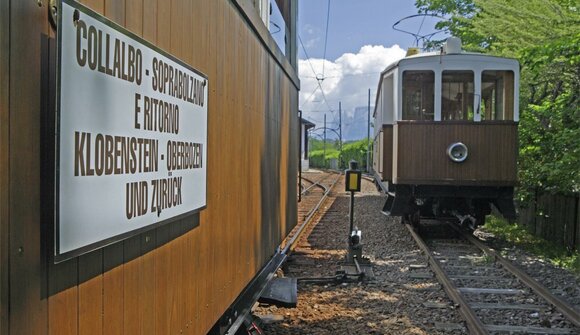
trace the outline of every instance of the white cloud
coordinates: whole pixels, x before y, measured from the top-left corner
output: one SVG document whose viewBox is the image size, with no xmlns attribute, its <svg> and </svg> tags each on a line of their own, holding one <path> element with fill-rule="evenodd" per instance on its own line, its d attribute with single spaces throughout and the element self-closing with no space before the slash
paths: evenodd
<svg viewBox="0 0 580 335">
<path fill-rule="evenodd" d="M 378 84 L 379 74 L 390 64 L 405 56 L 405 51 L 397 45 L 390 47 L 385 47 L 381 45 L 365 45 L 356 54 L 346 53 L 333 61 L 320 59 L 299 60 L 299 74 L 301 82 L 300 102 L 299 104 L 305 118 L 313 121 L 321 126 L 325 111 L 329 122 L 338 119 L 338 102 L 342 101 L 343 118 L 352 117 L 355 107 L 366 106 L 368 98 L 368 89 L 371 88 L 371 104 L 374 104 L 374 93 Z M 329 113 L 329 106 L 324 102 L 323 94 L 318 86 L 316 77 L 323 79 L 321 85 L 330 108 L 337 112 Z"/>
</svg>

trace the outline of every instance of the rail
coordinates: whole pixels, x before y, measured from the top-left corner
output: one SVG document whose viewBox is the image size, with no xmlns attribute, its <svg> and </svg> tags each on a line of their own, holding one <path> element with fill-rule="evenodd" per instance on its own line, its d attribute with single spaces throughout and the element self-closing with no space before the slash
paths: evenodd
<svg viewBox="0 0 580 335">
<path fill-rule="evenodd" d="M 469 241 L 489 256 L 494 258 L 497 261 L 509 272 L 515 276 L 538 295 L 551 304 L 571 322 L 578 327 L 580 327 L 580 314 L 569 304 L 552 294 L 549 290 L 516 266 L 514 264 L 497 253 L 472 236 L 467 234 L 453 225 L 452 228 L 462 235 L 465 239 Z"/>
<path fill-rule="evenodd" d="M 316 183 L 311 186 L 317 185 L 321 186 L 324 190 L 323 195 L 316 205 L 310 210 L 303 222 L 296 232 L 286 244 L 283 250 L 282 248 L 282 253 L 287 255 L 292 252 L 298 239 L 302 234 L 304 230 L 309 224 L 312 219 L 317 212 L 320 207 L 324 202 L 328 196 L 328 195 L 334 186 L 338 181 L 341 175 L 342 174 L 337 174 L 336 178 L 329 187 L 327 187 L 321 184 L 322 179 Z"/>
<path fill-rule="evenodd" d="M 424 240 L 415 230 L 411 224 L 405 225 L 418 246 L 426 256 L 429 265 L 452 301 L 459 307 L 459 311 L 464 319 L 471 334 L 487 334 L 498 331 L 531 332 L 536 333 L 544 331 L 555 334 L 563 334 L 572 333 L 573 329 L 561 328 L 542 328 L 527 326 L 520 326 L 484 324 L 474 309 L 482 307 L 471 306 L 464 296 L 465 292 L 474 292 L 478 290 L 482 292 L 501 291 L 507 293 L 521 291 L 514 289 L 486 289 L 458 288 L 440 263 L 441 253 L 436 258 L 433 252 Z M 526 287 L 531 290 L 529 294 L 533 294 L 540 297 L 547 303 L 551 304 L 568 321 L 576 327 L 580 327 L 580 313 L 571 305 L 554 295 L 550 291 L 512 263 L 472 236 L 453 224 L 441 222 L 443 227 L 450 227 L 462 241 L 467 242 L 478 252 L 482 252 L 485 256 L 496 261 L 503 270 L 516 278 Z M 505 309 L 519 309 L 515 307 L 505 307 Z M 448 255 L 442 259 L 448 259 Z"/>
<path fill-rule="evenodd" d="M 426 244 L 410 224 L 404 224 L 417 244 L 427 257 L 430 265 L 435 273 L 436 276 L 449 296 L 459 308 L 459 311 L 466 321 L 467 327 L 470 331 L 471 334 L 482 335 L 489 334 L 485 326 L 477 316 L 474 311 L 460 293 L 449 277 L 442 268 L 437 260 L 433 256 L 429 248 Z"/>
<path fill-rule="evenodd" d="M 278 250 L 269 262 L 244 290 L 228 310 L 221 318 L 227 329 L 224 335 L 235 335 L 245 322 L 247 321 L 253 305 L 246 303 L 249 301 L 256 302 L 265 288 L 267 283 L 271 280 L 278 269 L 283 265 L 294 248 L 296 243 L 320 207 L 324 202 L 341 175 L 339 173 L 330 186 L 326 187 L 322 183 L 325 178 L 321 178 L 318 182 L 312 184 L 322 188 L 324 192 L 321 198 L 313 209 L 312 208 L 304 221 L 289 240 L 285 243 L 284 248 Z"/>
</svg>

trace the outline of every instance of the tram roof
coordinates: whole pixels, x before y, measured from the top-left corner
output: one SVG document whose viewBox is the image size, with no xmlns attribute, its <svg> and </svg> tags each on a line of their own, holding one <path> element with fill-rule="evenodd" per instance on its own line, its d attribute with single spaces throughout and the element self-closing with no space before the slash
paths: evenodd
<svg viewBox="0 0 580 335">
<path fill-rule="evenodd" d="M 402 58 L 390 64 L 381 72 L 378 84 L 377 93 L 375 97 L 375 110 L 372 117 L 376 116 L 377 101 L 379 96 L 383 80 L 383 76 L 403 63 L 410 62 L 417 60 L 426 60 L 426 62 L 431 62 L 435 63 L 439 62 L 443 59 L 450 60 L 461 60 L 465 57 L 468 57 L 475 61 L 476 60 L 493 59 L 497 62 L 502 63 L 512 63 L 515 67 L 519 66 L 518 60 L 514 58 L 502 57 L 486 54 L 462 51 L 457 53 L 444 53 L 441 51 L 420 53 Z"/>
<path fill-rule="evenodd" d="M 439 51 L 435 51 L 431 52 L 421 53 L 415 55 L 407 56 L 392 63 L 385 68 L 381 73 L 381 77 L 393 69 L 397 67 L 402 63 L 409 62 L 419 59 L 432 60 L 433 62 L 437 62 L 442 59 L 456 60 L 464 59 L 464 57 L 473 57 L 473 60 L 482 59 L 494 59 L 501 62 L 502 60 L 508 63 L 516 62 L 514 63 L 519 65 L 517 59 L 497 56 L 486 54 L 472 52 L 468 52 L 452 53 L 446 54 Z"/>
</svg>

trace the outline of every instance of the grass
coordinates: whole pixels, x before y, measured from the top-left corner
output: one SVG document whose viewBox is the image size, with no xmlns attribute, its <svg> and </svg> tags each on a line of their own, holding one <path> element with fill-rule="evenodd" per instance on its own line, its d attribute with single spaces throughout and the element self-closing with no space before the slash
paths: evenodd
<svg viewBox="0 0 580 335">
<path fill-rule="evenodd" d="M 555 265 L 569 270 L 573 272 L 577 275 L 580 275 L 580 252 L 576 251 L 572 252 L 564 247 L 555 243 L 544 240 L 533 235 L 527 231 L 525 227 L 515 224 L 511 224 L 502 219 L 492 216 L 488 216 L 486 223 L 483 227 L 485 231 L 492 233 L 497 237 L 513 244 L 533 254 L 549 261 Z"/>
</svg>

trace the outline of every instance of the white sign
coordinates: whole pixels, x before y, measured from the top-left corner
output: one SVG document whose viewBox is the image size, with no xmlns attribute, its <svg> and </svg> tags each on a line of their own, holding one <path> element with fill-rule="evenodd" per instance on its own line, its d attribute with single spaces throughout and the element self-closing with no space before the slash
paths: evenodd
<svg viewBox="0 0 580 335">
<path fill-rule="evenodd" d="M 55 260 L 62 260 L 97 248 L 154 227 L 169 220 L 202 210 L 206 206 L 207 156 L 207 115 L 208 81 L 206 76 L 73 0 L 62 0 L 59 27 L 59 81 L 57 131 L 56 229 Z"/>
</svg>

